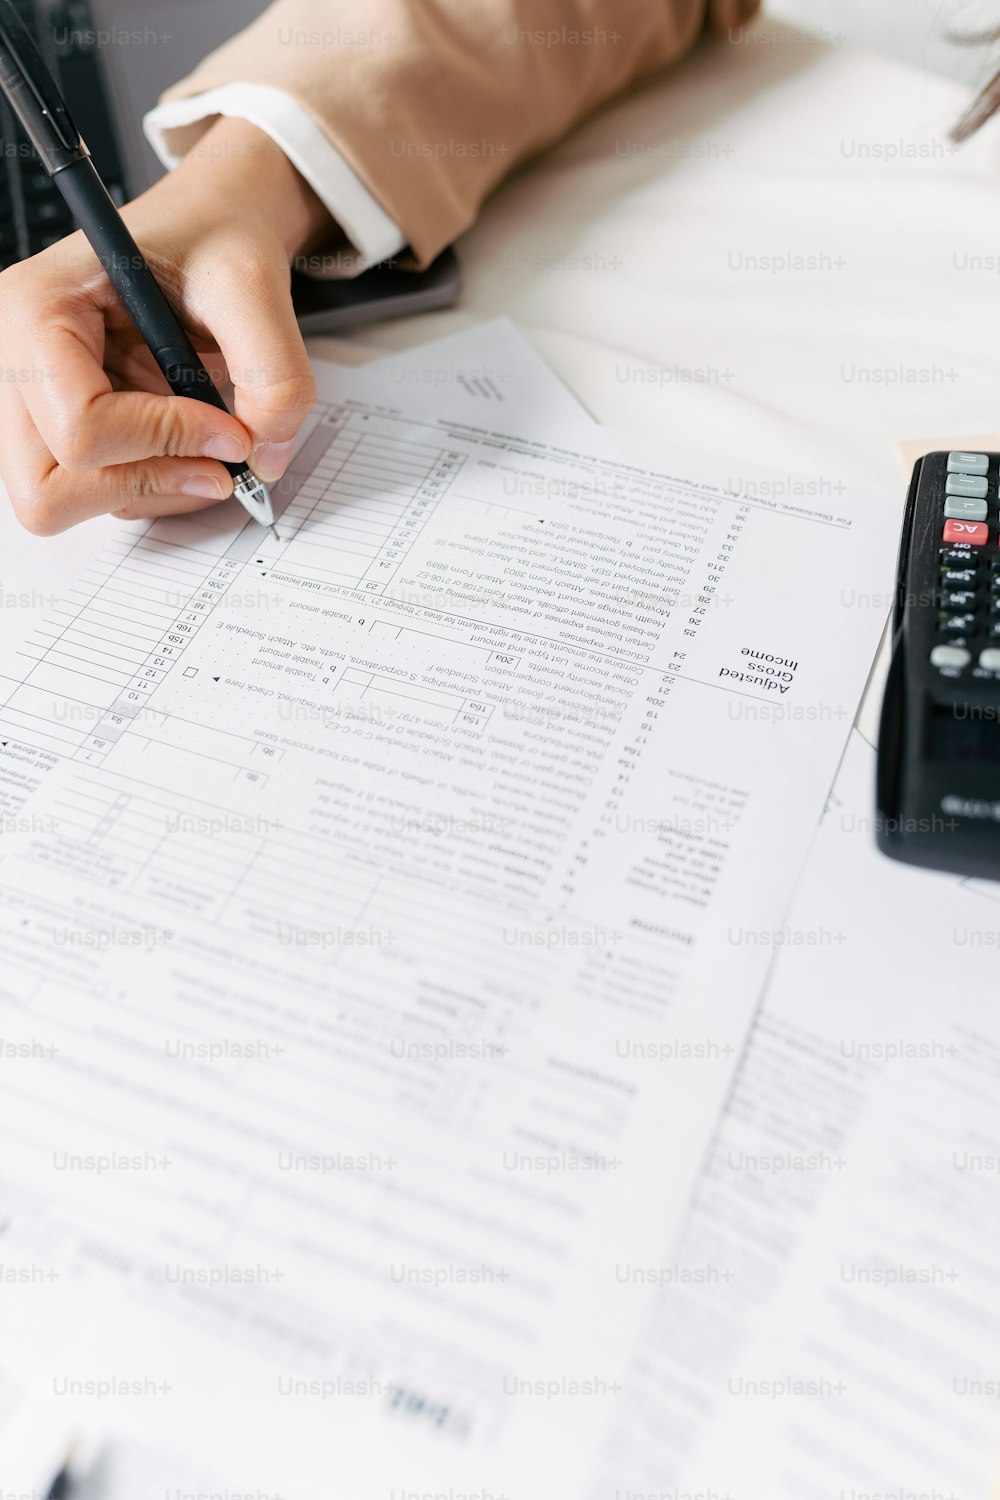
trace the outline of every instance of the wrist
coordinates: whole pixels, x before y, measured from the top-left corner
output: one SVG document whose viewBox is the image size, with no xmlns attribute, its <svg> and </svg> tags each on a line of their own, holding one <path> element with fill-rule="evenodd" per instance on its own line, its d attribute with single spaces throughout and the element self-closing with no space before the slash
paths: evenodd
<svg viewBox="0 0 1000 1500">
<path fill-rule="evenodd" d="M 333 232 L 334 221 L 325 205 L 273 139 L 264 131 L 239 117 L 218 116 L 167 178 L 182 192 L 207 193 L 216 204 L 224 203 L 227 213 L 237 203 L 241 218 L 253 217 L 254 209 L 258 210 L 262 222 L 280 239 L 288 260 L 320 243 Z"/>
</svg>

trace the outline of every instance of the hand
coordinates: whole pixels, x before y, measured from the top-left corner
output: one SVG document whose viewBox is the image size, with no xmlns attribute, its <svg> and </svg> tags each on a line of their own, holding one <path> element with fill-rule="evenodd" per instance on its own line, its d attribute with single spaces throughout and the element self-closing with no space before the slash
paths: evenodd
<svg viewBox="0 0 1000 1500">
<path fill-rule="evenodd" d="M 35 535 L 50 535 L 105 511 L 128 520 L 198 510 L 229 496 L 233 481 L 221 461 L 246 461 L 265 482 L 278 479 L 288 464 L 293 439 L 315 398 L 315 386 L 290 297 L 290 259 L 333 229 L 323 205 L 268 136 L 242 120 L 219 118 L 171 173 L 122 211 L 128 225 L 213 378 L 235 386 L 235 416 L 171 393 L 88 243 L 79 231 L 0 276 L 0 472 L 20 522 Z"/>
</svg>

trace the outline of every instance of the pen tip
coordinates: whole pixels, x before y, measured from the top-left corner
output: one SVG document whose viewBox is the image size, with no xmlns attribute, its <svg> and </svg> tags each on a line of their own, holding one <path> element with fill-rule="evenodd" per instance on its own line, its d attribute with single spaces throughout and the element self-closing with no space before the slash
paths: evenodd
<svg viewBox="0 0 1000 1500">
<path fill-rule="evenodd" d="M 280 542 L 280 537 L 273 523 L 268 528 L 271 533 L 276 541 Z"/>
</svg>

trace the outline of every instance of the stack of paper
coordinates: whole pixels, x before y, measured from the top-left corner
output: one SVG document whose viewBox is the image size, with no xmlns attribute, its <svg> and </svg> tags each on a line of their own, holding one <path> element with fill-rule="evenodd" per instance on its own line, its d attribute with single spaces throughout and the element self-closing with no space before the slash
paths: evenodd
<svg viewBox="0 0 1000 1500">
<path fill-rule="evenodd" d="M 993 1500 L 1000 1480 L 997 1349 L 1000 1301 L 995 1255 L 1000 1223 L 1000 1021 L 996 1007 L 996 958 L 1000 940 L 1000 890 L 990 882 L 970 882 L 894 864 L 875 852 L 872 824 L 873 749 L 854 733 L 785 930 L 785 940 L 737 1082 L 685 1225 L 663 1269 L 663 1284 L 630 1380 L 627 1408 L 605 1458 L 598 1494 L 695 1491 L 786 1500 L 862 1500 L 866 1497 Z"/>
<path fill-rule="evenodd" d="M 229 508 L 124 531 L 0 664 L 2 1055 L 0 1206 L 3 1266 L 17 1286 L 4 1311 L 4 1350 L 27 1384 L 81 1425 L 203 1460 L 231 1489 L 306 1500 L 424 1493 L 585 1496 L 639 1394 L 634 1359 L 658 1298 L 659 1276 L 728 1092 L 884 621 L 884 608 L 845 603 L 844 580 L 863 598 L 885 598 L 900 507 L 836 484 L 631 441 L 591 426 L 507 325 L 362 371 L 319 367 L 320 399 L 278 496 L 278 544 Z"/>
</svg>

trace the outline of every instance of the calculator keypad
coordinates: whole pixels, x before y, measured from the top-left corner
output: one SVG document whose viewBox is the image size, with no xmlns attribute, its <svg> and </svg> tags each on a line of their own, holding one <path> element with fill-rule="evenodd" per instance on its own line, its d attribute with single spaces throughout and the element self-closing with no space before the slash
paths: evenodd
<svg viewBox="0 0 1000 1500">
<path fill-rule="evenodd" d="M 958 451 L 948 454 L 945 492 L 941 499 L 942 531 L 934 619 L 937 642 L 930 651 L 930 664 L 952 677 L 971 666 L 977 675 L 1000 673 L 1000 476 L 991 479 L 989 455 Z"/>
</svg>

